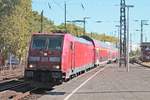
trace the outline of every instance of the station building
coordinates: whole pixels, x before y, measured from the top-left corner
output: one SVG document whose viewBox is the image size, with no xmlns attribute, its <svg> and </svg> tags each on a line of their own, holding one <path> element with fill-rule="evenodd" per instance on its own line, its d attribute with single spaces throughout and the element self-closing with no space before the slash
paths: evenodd
<svg viewBox="0 0 150 100">
<path fill-rule="evenodd" d="M 150 61 L 150 42 L 142 42 L 140 46 L 141 48 L 141 59 L 142 61 L 146 61 L 146 62 Z"/>
</svg>

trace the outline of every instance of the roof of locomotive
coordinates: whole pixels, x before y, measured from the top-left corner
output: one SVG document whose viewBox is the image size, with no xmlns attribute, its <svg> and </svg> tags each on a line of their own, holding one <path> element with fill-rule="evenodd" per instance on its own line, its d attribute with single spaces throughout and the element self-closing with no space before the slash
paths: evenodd
<svg viewBox="0 0 150 100">
<path fill-rule="evenodd" d="M 90 41 L 88 41 L 82 38 L 76 37 L 74 37 L 75 41 L 82 42 L 80 43 L 88 44 L 92 45 L 92 42 Z"/>
<path fill-rule="evenodd" d="M 106 43 L 107 42 L 103 42 L 98 40 L 93 39 L 95 46 L 98 47 L 105 48 L 111 50 L 117 50 L 117 49 L 114 45 Z"/>
<path fill-rule="evenodd" d="M 108 48 L 108 45 L 105 43 L 101 41 L 97 40 L 85 35 L 81 36 L 81 38 L 83 38 L 87 40 L 92 42 L 95 46 L 96 47 L 104 48 Z"/>
<path fill-rule="evenodd" d="M 73 41 L 79 42 L 85 44 L 92 45 L 92 42 L 87 40 L 83 38 L 74 36 L 68 33 L 67 32 L 64 36 Z"/>
<path fill-rule="evenodd" d="M 62 36 L 66 37 L 71 40 L 73 41 L 77 41 L 84 44 L 88 44 L 91 45 L 93 43 L 90 41 L 86 40 L 86 39 L 74 36 L 69 33 L 65 33 L 64 31 L 63 33 L 61 32 L 56 33 L 58 32 L 54 33 L 56 32 L 52 33 L 33 33 L 33 36 L 36 36 L 34 35 L 39 36 L 37 35 L 41 36 L 41 35 L 45 36 L 49 36 L 56 35 L 54 36 L 58 35 L 56 36 Z"/>
<path fill-rule="evenodd" d="M 31 35 L 45 35 L 43 36 L 47 35 L 45 36 L 50 35 L 64 35 L 66 33 L 51 33 L 43 32 L 41 33 L 34 33 Z"/>
</svg>

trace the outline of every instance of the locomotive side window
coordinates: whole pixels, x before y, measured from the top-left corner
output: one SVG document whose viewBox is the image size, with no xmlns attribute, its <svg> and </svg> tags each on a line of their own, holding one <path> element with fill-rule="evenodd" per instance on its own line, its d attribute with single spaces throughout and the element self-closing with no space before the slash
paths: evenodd
<svg viewBox="0 0 150 100">
<path fill-rule="evenodd" d="M 70 48 L 72 51 L 74 47 L 73 46 L 73 42 L 71 42 L 70 44 Z"/>
<path fill-rule="evenodd" d="M 51 50 L 61 50 L 62 40 L 62 38 L 60 37 L 50 37 L 49 40 L 48 48 Z"/>
<path fill-rule="evenodd" d="M 46 47 L 46 37 L 33 37 L 32 46 L 33 49 L 45 49 Z"/>
</svg>

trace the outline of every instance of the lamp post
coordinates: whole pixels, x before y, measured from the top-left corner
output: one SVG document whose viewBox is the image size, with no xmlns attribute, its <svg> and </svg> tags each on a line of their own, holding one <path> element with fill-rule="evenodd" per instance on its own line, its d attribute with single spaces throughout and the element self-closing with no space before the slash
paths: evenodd
<svg viewBox="0 0 150 100">
<path fill-rule="evenodd" d="M 132 53 L 132 33 L 130 33 L 130 53 Z"/>
<path fill-rule="evenodd" d="M 74 20 L 70 21 L 75 23 L 76 22 L 83 23 L 83 33 L 85 36 L 86 32 L 86 19 L 89 19 L 91 17 L 84 17 L 83 20 Z"/>
<path fill-rule="evenodd" d="M 84 31 L 83 33 L 85 36 L 86 32 L 86 19 L 89 19 L 91 17 L 84 17 L 83 20 L 83 25 Z"/>
<path fill-rule="evenodd" d="M 67 18 L 67 14 L 66 11 L 67 13 L 66 1 L 64 3 L 64 22 L 65 26 L 64 24 L 66 33 L 67 31 L 67 24 L 66 26 L 67 20 L 66 22 Z"/>
<path fill-rule="evenodd" d="M 72 24 L 73 25 L 74 24 L 75 26 L 76 22 L 75 20 L 72 21 L 68 20 L 65 22 L 68 22 Z M 79 36 L 78 32 L 78 28 L 77 27 L 75 28 L 76 34 L 77 38 Z"/>
<path fill-rule="evenodd" d="M 120 35 L 119 37 L 120 29 L 120 25 L 116 25 L 114 26 L 118 28 L 118 41 L 119 39 Z M 119 41 L 119 43 L 120 43 L 120 42 Z"/>
<path fill-rule="evenodd" d="M 68 4 L 67 6 L 66 0 L 64 2 L 64 26 L 66 33 L 67 31 L 67 10 Z M 67 1 L 68 1 L 69 0 L 67 0 Z M 86 17 L 85 18 L 86 20 Z"/>
<path fill-rule="evenodd" d="M 143 40 L 143 30 L 144 32 L 143 26 L 146 25 L 150 25 L 148 24 L 147 23 L 148 20 L 135 20 L 135 22 L 136 22 L 140 21 L 140 25 L 141 29 L 140 30 L 136 30 L 136 31 L 140 31 L 141 32 L 140 37 L 140 44 L 142 44 Z"/>
<path fill-rule="evenodd" d="M 114 26 L 118 28 L 118 52 L 120 52 L 120 38 L 119 40 L 120 34 L 120 25 L 116 25 Z M 120 59 L 120 54 L 119 57 Z M 118 64 L 119 66 L 119 61 Z"/>
<path fill-rule="evenodd" d="M 126 53 L 127 57 L 127 59 L 126 57 L 127 61 L 127 72 L 129 72 L 129 66 L 130 68 L 129 63 L 129 8 L 133 8 L 135 6 L 133 5 L 128 5 L 124 6 L 127 7 L 127 42 L 126 40 L 127 48 L 127 53 L 126 51 L 127 55 Z"/>
<path fill-rule="evenodd" d="M 41 29 L 40 31 L 42 34 L 43 30 L 43 13 L 44 11 L 42 9 L 41 14 Z"/>
<path fill-rule="evenodd" d="M 146 22 L 149 20 L 141 20 L 141 45 L 143 41 L 143 27 L 144 25 L 148 25 Z"/>
</svg>

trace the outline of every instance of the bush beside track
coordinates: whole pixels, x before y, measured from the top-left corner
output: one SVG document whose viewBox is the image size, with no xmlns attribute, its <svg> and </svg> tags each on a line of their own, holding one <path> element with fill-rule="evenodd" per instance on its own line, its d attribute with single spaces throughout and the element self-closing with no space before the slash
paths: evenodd
<svg viewBox="0 0 150 100">
<path fill-rule="evenodd" d="M 24 65 L 14 65 L 12 66 L 1 66 L 0 69 L 0 81 L 5 80 L 11 79 L 14 78 L 18 78 L 19 76 L 19 78 L 23 77 L 24 69 Z"/>
</svg>

